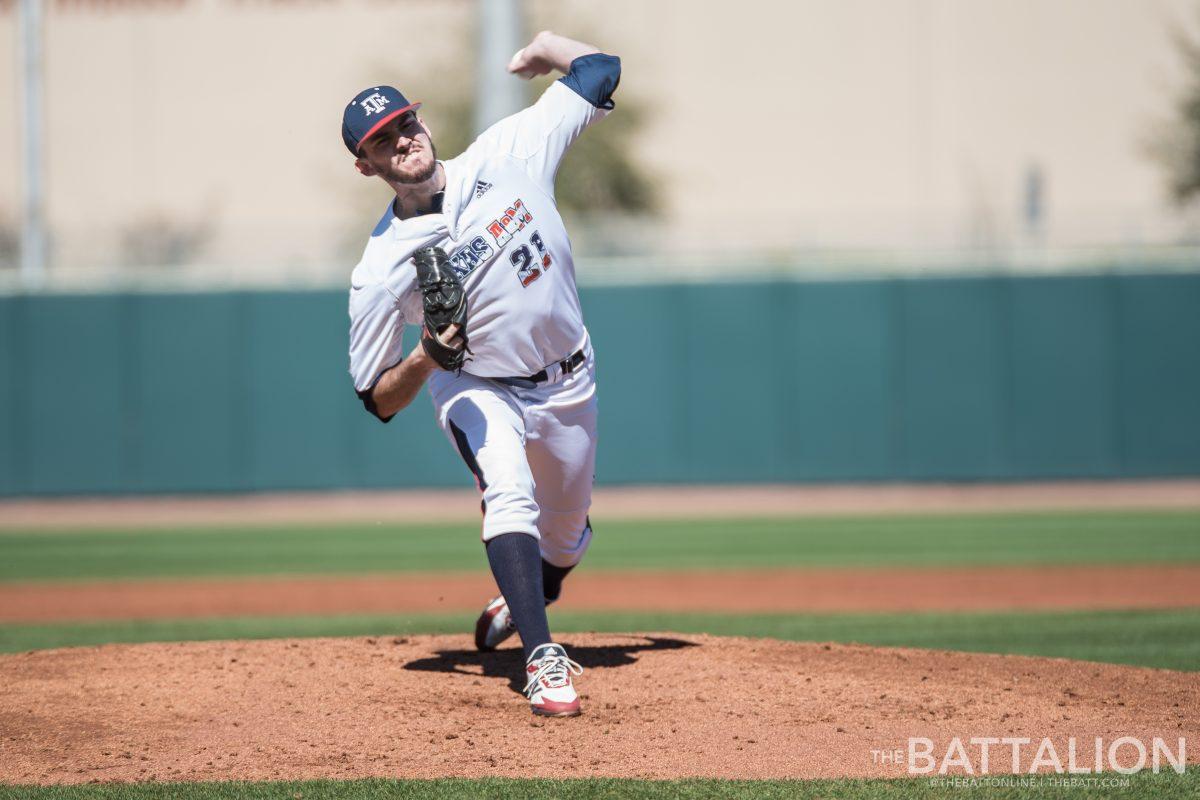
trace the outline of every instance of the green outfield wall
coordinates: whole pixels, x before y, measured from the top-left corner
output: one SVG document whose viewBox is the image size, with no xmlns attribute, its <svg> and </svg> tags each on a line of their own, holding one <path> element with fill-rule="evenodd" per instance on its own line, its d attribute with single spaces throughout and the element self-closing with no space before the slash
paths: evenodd
<svg viewBox="0 0 1200 800">
<path fill-rule="evenodd" d="M 996 480 L 1200 475 L 1200 274 L 1112 275 L 1076 277 L 1001 277 L 628 286 L 585 289 L 582 299 L 598 357 L 601 438 L 597 477 L 599 483 L 893 480 Z M 471 485 L 470 476 L 434 425 L 426 396 L 385 426 L 362 410 L 346 372 L 346 295 L 339 291 L 172 294 L 36 295 L 0 297 L 0 495 L 249 491 L 253 490 Z"/>
</svg>

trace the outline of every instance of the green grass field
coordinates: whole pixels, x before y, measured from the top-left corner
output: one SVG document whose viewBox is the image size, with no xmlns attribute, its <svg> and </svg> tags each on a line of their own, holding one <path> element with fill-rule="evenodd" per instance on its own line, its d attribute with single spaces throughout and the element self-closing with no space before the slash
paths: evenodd
<svg viewBox="0 0 1200 800">
<path fill-rule="evenodd" d="M 616 521 L 599 524 L 587 560 L 587 569 L 644 569 L 671 570 L 723 568 L 1096 564 L 1200 562 L 1200 512 L 1140 512 L 1095 514 L 1067 513 L 838 517 L 749 520 Z M 369 526 L 96 531 L 11 531 L 0 533 L 0 581 L 137 579 L 294 574 L 351 574 L 368 572 L 473 570 L 487 568 L 476 527 L 460 525 L 384 526 Z"/>
<path fill-rule="evenodd" d="M 846 567 L 1200 563 L 1200 512 L 1131 512 L 827 517 L 748 521 L 722 520 L 601 523 L 586 563 L 588 570 L 664 570 Z M 431 571 L 477 571 L 487 568 L 473 525 L 349 526 L 113 531 L 10 531 L 0 533 L 0 581 L 98 581 Z M 567 640 L 571 632 L 675 631 L 1050 656 L 1191 671 L 1200 670 L 1200 609 L 1005 613 L 835 614 L 671 614 L 658 612 L 592 613 L 552 609 L 552 625 Z M 874 781 L 662 782 L 600 779 L 581 781 L 326 781 L 283 783 L 148 784 L 57 787 L 0 786 L 0 799 L 155 798 L 217 799 L 222 798 L 608 798 L 1081 798 L 1086 797 L 1167 798 L 1200 796 L 1200 771 L 1185 774 L 1136 775 L 1124 786 L 935 787 L 925 779 Z M 121 642 L 468 632 L 470 614 L 151 620 L 0 626 L 0 652 Z"/>
<path fill-rule="evenodd" d="M 1113 781 L 1115 786 L 1055 786 L 1043 777 L 1028 778 L 1029 786 L 933 786 L 928 778 L 881 780 L 742 781 L 703 780 L 655 781 L 620 779 L 540 780 L 485 779 L 477 780 L 390 781 L 386 780 L 171 784 L 50 787 L 0 787 L 0 800 L 173 800 L 184 797 L 193 800 L 391 800 L 409 798 L 446 800 L 613 800 L 617 798 L 633 800 L 951 800 L 993 798 L 1004 800 L 1076 800 L 1098 796 L 1126 800 L 1180 800 L 1200 795 L 1200 770 L 1190 769 L 1182 775 L 1174 773 L 1090 776 L 1094 780 Z"/>
</svg>

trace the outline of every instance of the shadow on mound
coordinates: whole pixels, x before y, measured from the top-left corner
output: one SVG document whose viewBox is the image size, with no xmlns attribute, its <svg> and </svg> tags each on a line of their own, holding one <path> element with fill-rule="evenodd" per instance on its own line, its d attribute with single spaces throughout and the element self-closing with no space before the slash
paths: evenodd
<svg viewBox="0 0 1200 800">
<path fill-rule="evenodd" d="M 405 664 L 402 669 L 416 671 L 429 671 L 478 675 L 477 671 L 467 668 L 480 666 L 483 677 L 508 678 L 510 689 L 521 694 L 524 686 L 524 659 L 520 647 L 490 652 L 460 649 L 437 651 L 436 656 L 417 659 Z M 640 652 L 672 650 L 701 646 L 694 642 L 666 637 L 640 637 L 644 641 L 615 645 L 589 646 L 574 646 L 568 641 L 561 641 L 572 659 L 585 668 L 618 667 L 635 663 Z"/>
</svg>

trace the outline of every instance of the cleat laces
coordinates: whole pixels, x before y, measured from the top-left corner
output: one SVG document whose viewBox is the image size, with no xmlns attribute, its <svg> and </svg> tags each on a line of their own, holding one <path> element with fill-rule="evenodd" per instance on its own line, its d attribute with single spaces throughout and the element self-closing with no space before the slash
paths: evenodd
<svg viewBox="0 0 1200 800">
<path fill-rule="evenodd" d="M 583 668 L 564 654 L 559 654 L 550 650 L 538 663 L 537 669 L 529 677 L 524 691 L 526 695 L 530 695 L 543 679 L 547 688 L 561 688 L 570 684 L 571 675 L 582 675 Z"/>
</svg>

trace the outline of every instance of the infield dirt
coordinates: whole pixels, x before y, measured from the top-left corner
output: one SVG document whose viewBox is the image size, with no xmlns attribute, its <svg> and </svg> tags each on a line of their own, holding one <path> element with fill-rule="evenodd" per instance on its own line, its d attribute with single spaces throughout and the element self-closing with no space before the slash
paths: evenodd
<svg viewBox="0 0 1200 800">
<path fill-rule="evenodd" d="M 1063 609 L 1138 609 L 1200 606 L 1200 565 L 1156 565 L 859 569 L 812 569 L 666 572 L 640 571 L 581 572 L 572 576 L 562 607 L 575 611 L 643 610 L 728 613 L 952 611 Z M 424 573 L 339 577 L 276 577 L 172 581 L 157 580 L 80 583 L 0 583 L 0 622 L 10 623 L 236 616 L 475 611 L 498 590 L 489 574 L 478 572 L 439 574 Z"/>
<path fill-rule="evenodd" d="M 0 762 L 0 782 L 43 783 L 103 781 L 475 776 L 788 777 L 897 776 L 905 767 L 880 761 L 879 751 L 905 748 L 908 737 L 929 737 L 940 754 L 953 737 L 1049 738 L 1065 764 L 1069 737 L 1081 742 L 1080 768 L 1092 764 L 1093 740 L 1133 736 L 1145 742 L 1200 736 L 1200 674 L 1050 659 L 670 634 L 570 635 L 565 644 L 586 670 L 579 683 L 586 714 L 573 720 L 534 719 L 517 689 L 522 666 L 518 649 L 479 655 L 464 636 L 284 640 L 103 646 L 0 656 L 0 729 L 5 757 Z M 992 772 L 1010 772 L 1009 758 L 993 755 Z M 1019 764 L 1023 772 L 1035 754 L 1028 747 Z"/>
</svg>

